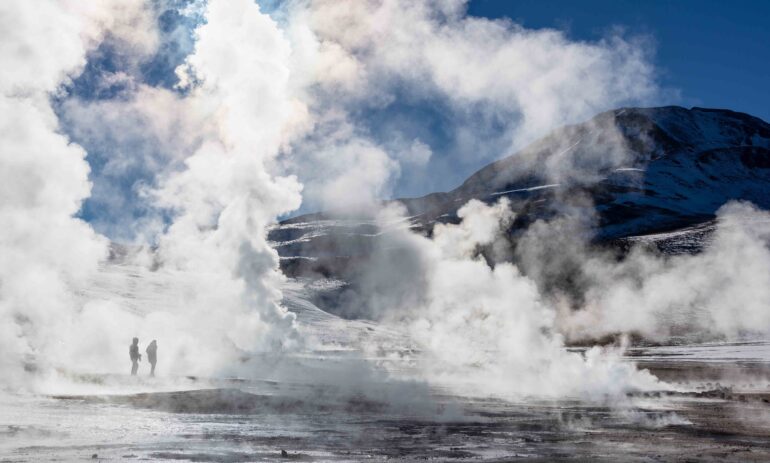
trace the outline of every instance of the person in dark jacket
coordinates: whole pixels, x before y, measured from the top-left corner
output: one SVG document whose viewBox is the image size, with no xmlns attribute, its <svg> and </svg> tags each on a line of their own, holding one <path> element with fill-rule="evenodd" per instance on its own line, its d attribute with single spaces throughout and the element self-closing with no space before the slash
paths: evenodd
<svg viewBox="0 0 770 463">
<path fill-rule="evenodd" d="M 157 361 L 157 345 L 156 340 L 153 340 L 146 349 L 147 357 L 150 364 L 151 368 L 150 376 L 155 376 L 155 369 Z"/>
<path fill-rule="evenodd" d="M 138 338 L 134 337 L 129 349 L 129 353 L 132 365 L 131 375 L 136 375 L 138 368 L 138 363 L 141 359 L 141 354 L 139 353 L 138 342 Z"/>
</svg>

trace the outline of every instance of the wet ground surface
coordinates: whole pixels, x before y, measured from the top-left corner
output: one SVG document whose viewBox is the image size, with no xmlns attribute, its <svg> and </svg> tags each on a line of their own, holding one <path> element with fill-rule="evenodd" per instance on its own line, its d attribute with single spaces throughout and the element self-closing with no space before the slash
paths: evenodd
<svg viewBox="0 0 770 463">
<path fill-rule="evenodd" d="M 665 391 L 639 394 L 611 401 L 533 401 L 515 402 L 454 396 L 433 390 L 428 403 L 393 406 L 354 394 L 332 394 L 322 388 L 310 385 L 224 380 L 203 384 L 190 380 L 184 390 L 103 394 L 99 393 L 3 397 L 0 406 L 0 462 L 67 461 L 205 461 L 228 462 L 276 461 L 523 461 L 770 461 L 770 372 L 766 358 L 767 344 L 760 344 L 638 349 L 628 352 L 638 364 L 682 389 L 678 392 Z"/>
</svg>

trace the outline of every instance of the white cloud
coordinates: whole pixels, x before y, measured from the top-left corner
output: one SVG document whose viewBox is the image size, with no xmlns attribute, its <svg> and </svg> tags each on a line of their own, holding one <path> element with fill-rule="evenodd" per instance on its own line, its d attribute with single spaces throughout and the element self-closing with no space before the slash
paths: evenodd
<svg viewBox="0 0 770 463">
<path fill-rule="evenodd" d="M 461 222 L 456 225 L 436 225 L 432 239 L 413 234 L 406 228 L 394 229 L 388 225 L 401 216 L 401 211 L 387 208 L 380 217 L 381 223 L 390 230 L 383 238 L 390 255 L 409 255 L 410 259 L 399 259 L 395 266 L 376 258 L 365 269 L 371 279 L 391 282 L 402 276 L 405 280 L 402 286 L 376 285 L 382 291 L 366 296 L 378 299 L 384 310 L 376 315 L 385 322 L 406 328 L 423 353 L 413 359 L 419 366 L 419 377 L 433 383 L 450 385 L 467 394 L 509 397 L 534 396 L 576 397 L 602 399 L 606 396 L 621 397 L 628 391 L 661 387 L 655 378 L 618 358 L 618 351 L 593 349 L 583 355 L 565 351 L 561 335 L 556 331 L 556 312 L 542 297 L 534 281 L 525 276 L 512 263 L 501 263 L 491 266 L 477 251 L 482 247 L 492 245 L 504 236 L 513 217 L 506 199 L 491 206 L 472 200 L 460 209 Z M 415 291 L 415 297 L 404 297 L 411 291 Z"/>
<path fill-rule="evenodd" d="M 60 344 L 75 340 L 80 334 L 66 330 L 68 321 L 77 314 L 77 308 L 68 285 L 82 283 L 106 254 L 106 239 L 96 235 L 87 224 L 73 217 L 90 191 L 89 167 L 85 160 L 85 151 L 62 135 L 49 100 L 61 83 L 77 73 L 84 66 L 86 53 L 109 29 L 119 33 L 122 27 L 144 15 L 141 2 L 120 1 L 89 4 L 73 1 L 11 1 L 0 4 L 0 60 L 5 70 L 0 78 L 0 218 L 0 287 L 0 349 L 3 353 L 0 363 L 6 384 L 14 382 L 24 359 L 32 361 L 31 355 L 40 363 L 59 360 Z"/>
<path fill-rule="evenodd" d="M 422 139 L 400 132 L 379 140 L 362 115 L 370 108 L 386 108 L 402 92 L 417 102 L 442 99 L 458 132 L 456 141 L 475 159 L 495 158 L 556 126 L 588 117 L 602 109 L 655 96 L 654 78 L 645 45 L 617 37 L 594 43 L 574 42 L 554 30 L 529 31 L 509 22 L 466 17 L 463 2 L 368 1 L 292 3 L 282 27 L 250 0 L 214 0 L 194 5 L 206 18 L 195 32 L 195 50 L 177 71 L 184 92 L 177 94 L 135 82 L 121 100 L 65 103 L 63 111 L 83 137 L 100 142 L 105 130 L 123 147 L 138 139 L 157 140 L 159 150 L 115 152 L 105 172 L 118 177 L 135 163 L 156 168 L 157 187 L 144 190 L 150 206 L 172 210 L 172 222 L 159 238 L 159 263 L 189 287 L 183 312 L 151 312 L 146 318 L 115 316 L 137 332 L 147 333 L 154 322 L 168 331 L 181 367 L 212 373 L 244 351 L 290 348 L 300 342 L 293 318 L 282 307 L 277 253 L 266 243 L 266 229 L 279 216 L 300 207 L 302 186 L 293 173 L 305 180 L 308 200 L 326 208 L 365 209 L 390 192 L 403 166 L 424 166 L 439 155 Z M 124 0 L 107 3 L 63 2 L 3 3 L 1 59 L 12 71 L 0 78 L 4 118 L 2 122 L 3 228 L 0 248 L 9 252 L 0 272 L 4 293 L 1 304 L 3 350 L 17 365 L 20 354 L 48 355 L 54 342 L 65 342 L 57 360 L 65 362 L 75 353 L 93 350 L 93 342 L 126 335 L 108 321 L 115 305 L 88 303 L 78 315 L 66 285 L 78 285 L 105 254 L 105 240 L 73 217 L 90 191 L 85 153 L 60 134 L 47 97 L 84 66 L 86 53 L 110 31 L 130 56 L 145 56 L 157 42 L 144 2 Z M 367 294 L 386 319 L 399 315 L 437 363 L 425 367 L 426 378 L 453 381 L 473 370 L 493 376 L 489 391 L 531 393 L 550 383 L 549 394 L 578 393 L 592 389 L 618 392 L 633 385 L 653 385 L 652 379 L 593 350 L 585 359 L 563 352 L 560 337 L 552 332 L 557 314 L 541 300 L 536 286 L 509 263 L 490 268 L 474 251 L 499 239 L 500 223 L 511 219 L 505 203 L 491 208 L 473 202 L 461 210 L 462 225 L 437 227 L 432 240 L 401 230 L 391 238 L 412 251 L 396 260 L 390 249 L 378 250 L 388 262 L 372 276 L 372 287 L 405 293 Z M 73 333 L 105 324 L 107 332 L 82 344 L 73 341 Z M 490 140 L 480 127 L 501 121 L 502 134 Z M 107 76 L 122 82 L 137 78 L 133 73 Z"/>
<path fill-rule="evenodd" d="M 161 205 L 174 210 L 173 222 L 160 240 L 159 255 L 165 267 L 184 271 L 201 283 L 191 304 L 180 316 L 181 325 L 194 330 L 216 330 L 212 341 L 219 344 L 219 338 L 226 335 L 238 348 L 246 350 L 288 347 L 298 337 L 293 326 L 294 317 L 279 306 L 281 296 L 277 254 L 266 242 L 266 228 L 277 216 L 299 207 L 301 185 L 292 177 L 274 177 L 268 170 L 287 138 L 303 127 L 306 111 L 288 90 L 290 71 L 287 65 L 291 49 L 278 26 L 250 0 L 211 0 L 207 6 L 204 23 L 196 31 L 195 51 L 178 72 L 194 83 L 187 98 L 193 106 L 206 108 L 213 130 L 204 136 L 201 145 L 185 162 L 184 168 L 162 179 L 155 195 Z M 205 344 L 190 346 L 196 350 L 216 347 Z M 211 312 L 212 300 L 217 300 L 218 311 Z"/>
<path fill-rule="evenodd" d="M 638 249 L 621 262 L 590 255 L 580 257 L 593 281 L 587 289 L 584 307 L 577 311 L 564 312 L 560 323 L 564 332 L 576 338 L 601 336 L 609 333 L 635 332 L 652 339 L 666 339 L 674 334 L 735 337 L 747 333 L 770 333 L 770 313 L 767 309 L 770 292 L 770 214 L 747 203 L 732 202 L 725 205 L 718 212 L 717 228 L 712 239 L 701 254 L 664 258 Z"/>
<path fill-rule="evenodd" d="M 393 173 L 383 172 L 379 178 L 370 177 L 375 192 L 388 191 L 378 185 L 394 185 L 401 165 L 423 165 L 430 160 L 430 146 L 391 143 L 399 134 L 374 134 L 370 122 L 360 115 L 367 110 L 387 108 L 398 95 L 406 95 L 417 104 L 431 104 L 437 98 L 446 104 L 445 124 L 450 124 L 451 143 L 441 154 L 454 169 L 477 165 L 513 152 L 558 126 L 584 120 L 603 110 L 630 103 L 647 103 L 658 95 L 648 42 L 615 35 L 596 42 L 572 41 L 560 31 L 548 29 L 529 30 L 507 20 L 492 20 L 466 16 L 464 1 L 418 2 L 395 0 L 371 1 L 319 1 L 290 3 L 285 26 L 293 46 L 291 67 L 295 89 L 307 103 L 316 121 L 326 120 L 329 114 L 354 127 L 350 136 L 372 138 L 372 143 L 384 145 L 393 162 Z M 311 173 L 324 170 L 323 161 L 314 158 L 319 139 L 311 137 L 312 143 L 296 140 L 292 152 L 295 162 L 290 163 L 303 181 L 312 184 L 321 181 Z M 323 185 L 307 189 L 310 203 L 319 202 L 311 195 L 327 190 Z M 346 176 L 359 177 L 359 163 L 351 162 Z M 340 184 L 338 174 L 328 180 Z M 354 189 L 338 197 L 352 197 Z M 360 188 L 360 182 L 349 182 L 351 187 Z"/>
</svg>

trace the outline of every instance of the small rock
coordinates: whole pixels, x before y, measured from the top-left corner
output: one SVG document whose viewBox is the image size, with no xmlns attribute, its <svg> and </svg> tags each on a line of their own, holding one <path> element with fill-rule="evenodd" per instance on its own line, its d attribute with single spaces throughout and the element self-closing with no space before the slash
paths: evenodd
<svg viewBox="0 0 770 463">
<path fill-rule="evenodd" d="M 284 458 L 288 457 L 288 453 L 284 450 L 282 448 L 281 452 L 281 456 Z"/>
</svg>

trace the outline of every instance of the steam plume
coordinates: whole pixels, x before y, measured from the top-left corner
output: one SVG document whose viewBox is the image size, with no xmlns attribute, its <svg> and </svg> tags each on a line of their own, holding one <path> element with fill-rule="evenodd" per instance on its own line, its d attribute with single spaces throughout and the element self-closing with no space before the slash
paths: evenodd
<svg viewBox="0 0 770 463">
<path fill-rule="evenodd" d="M 43 364 L 67 359 L 70 353 L 66 347 L 74 335 L 71 328 L 79 310 L 69 286 L 82 283 L 106 254 L 106 240 L 95 234 L 88 224 L 74 217 L 90 190 L 89 169 L 83 149 L 62 135 L 49 100 L 66 80 L 83 68 L 87 51 L 98 43 L 108 31 L 129 41 L 125 33 L 131 24 L 142 24 L 147 18 L 142 2 L 126 0 L 88 4 L 76 1 L 4 2 L 0 7 L 0 25 L 1 33 L 0 58 L 6 70 L 0 79 L 0 186 L 0 253 L 3 257 L 0 269 L 0 349 L 3 353 L 0 363 L 5 383 L 13 383 L 24 364 Z M 135 34 L 129 40 L 140 48 L 152 46 L 152 35 Z"/>
</svg>

